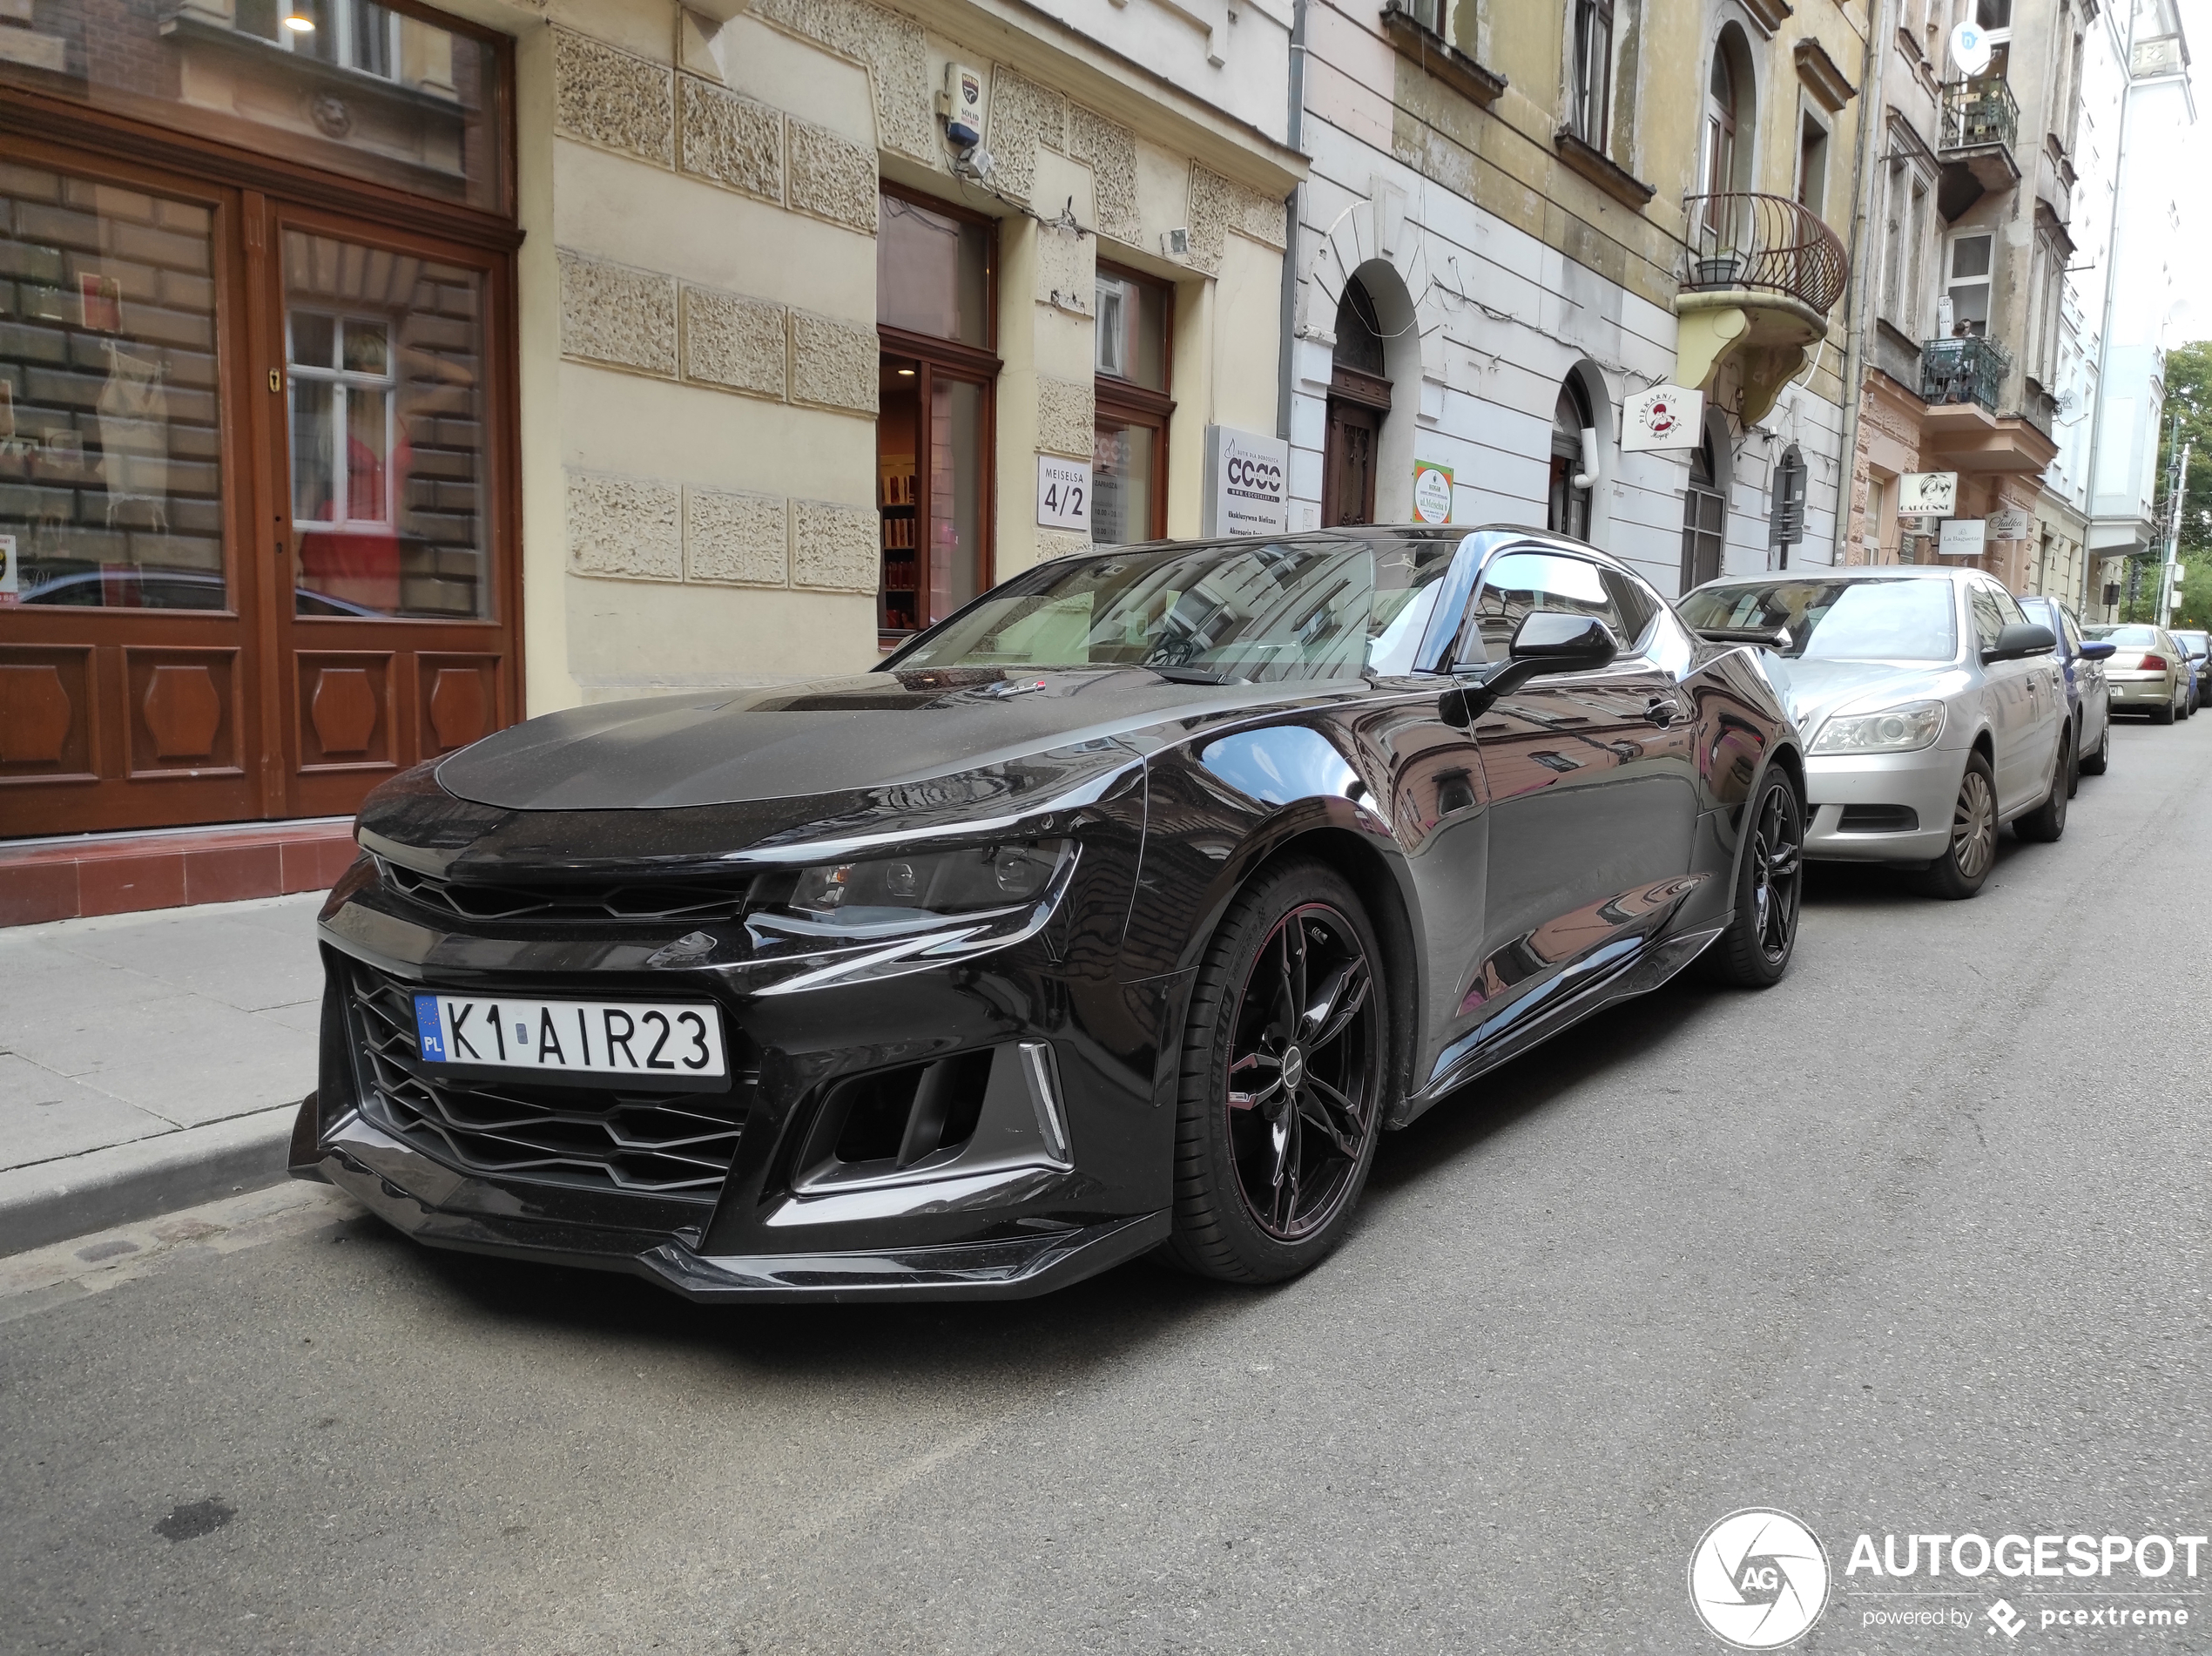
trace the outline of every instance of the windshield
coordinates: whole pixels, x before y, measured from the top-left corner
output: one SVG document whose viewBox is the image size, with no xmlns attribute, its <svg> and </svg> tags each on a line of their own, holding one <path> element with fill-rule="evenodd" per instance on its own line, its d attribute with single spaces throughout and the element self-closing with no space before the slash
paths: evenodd
<svg viewBox="0 0 2212 1656">
<path fill-rule="evenodd" d="M 1946 579 L 1843 580 L 1802 579 L 1705 587 L 1689 594 L 1677 606 L 1683 618 L 1693 629 L 1788 627 L 1792 639 L 1791 655 L 1809 659 L 1950 661 L 1957 650 L 1952 584 Z"/>
<path fill-rule="evenodd" d="M 2111 641 L 2119 645 L 2142 647 L 2155 646 L 2158 642 L 2157 631 L 2152 626 L 2138 625 L 2091 626 L 2084 629 L 2087 636 L 2093 639 Z"/>
<path fill-rule="evenodd" d="M 1013 578 L 896 659 L 897 668 L 1143 666 L 1220 683 L 1355 678 L 1364 668 L 1383 674 L 1407 673 L 1457 545 L 1454 541 L 1378 542 L 1347 539 L 1210 543 L 1057 560 Z"/>
</svg>

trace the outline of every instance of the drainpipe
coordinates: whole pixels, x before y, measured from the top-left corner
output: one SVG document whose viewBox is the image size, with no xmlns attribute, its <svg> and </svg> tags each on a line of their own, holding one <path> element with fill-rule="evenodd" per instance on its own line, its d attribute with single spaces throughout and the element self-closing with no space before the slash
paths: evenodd
<svg viewBox="0 0 2212 1656">
<path fill-rule="evenodd" d="M 1845 563 L 1856 477 L 1856 445 L 1860 419 L 1866 338 L 1871 326 L 1871 278 L 1865 256 L 1876 170 L 1881 158 L 1876 151 L 1885 93 L 1885 38 L 1891 28 L 1889 0 L 1875 0 L 1862 66 L 1862 101 L 1858 136 L 1858 162 L 1854 180 L 1851 226 L 1851 287 L 1842 384 L 1844 409 L 1836 529 L 1831 551 L 1831 565 Z"/>
<path fill-rule="evenodd" d="M 1295 186 L 1285 202 L 1285 237 L 1282 271 L 1278 360 L 1278 437 L 1287 441 L 1291 435 L 1298 257 L 1300 188 Z M 1294 0 L 1289 55 L 1286 145 L 1293 152 L 1302 152 L 1303 87 L 1305 46 L 1307 0 Z"/>
<path fill-rule="evenodd" d="M 2121 102 L 2115 133 L 2113 190 L 2104 263 L 2107 286 L 2097 360 L 2097 382 L 2085 481 L 2086 537 L 2093 538 L 2097 516 L 2097 474 L 2105 416 L 2107 357 L 2114 320 L 2119 267 L 2117 258 L 2121 198 L 2126 172 L 2125 133 L 2133 101 L 2133 51 L 2137 9 L 2131 0 L 2125 45 L 2121 61 L 2123 81 Z M 2085 544 L 2080 609 L 2086 614 L 2095 558 Z"/>
</svg>

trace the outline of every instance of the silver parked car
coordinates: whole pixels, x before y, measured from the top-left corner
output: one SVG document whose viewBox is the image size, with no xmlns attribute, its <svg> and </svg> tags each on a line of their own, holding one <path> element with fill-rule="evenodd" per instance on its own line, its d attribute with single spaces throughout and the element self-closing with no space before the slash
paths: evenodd
<svg viewBox="0 0 2212 1656">
<path fill-rule="evenodd" d="M 2052 631 L 2029 619 L 2003 586 L 1979 570 L 1907 565 L 1725 578 L 1697 588 L 1679 603 L 1690 627 L 1716 640 L 1765 643 L 1777 658 L 1769 667 L 1800 731 L 1808 738 L 1808 857 L 1909 864 L 1930 895 L 1969 898 L 1981 888 L 1994 862 L 1996 834 L 2007 821 L 2024 839 L 2055 841 L 2065 829 L 2074 732 Z"/>
<path fill-rule="evenodd" d="M 2148 713 L 2155 724 L 2169 725 L 2189 715 L 2191 677 L 2186 649 L 2167 629 L 2149 624 L 2118 624 L 2085 627 L 2087 639 L 2114 643 L 2117 651 L 2106 666 L 2112 693 L 2112 706 L 2114 713 Z"/>
</svg>

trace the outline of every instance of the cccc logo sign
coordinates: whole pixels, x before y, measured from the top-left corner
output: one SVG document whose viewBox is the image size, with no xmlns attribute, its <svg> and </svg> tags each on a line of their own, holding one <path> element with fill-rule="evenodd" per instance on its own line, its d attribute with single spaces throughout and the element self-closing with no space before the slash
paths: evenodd
<svg viewBox="0 0 2212 1656">
<path fill-rule="evenodd" d="M 1693 1551 L 1688 1579 L 1693 1608 L 1710 1632 L 1730 1645 L 1746 1650 L 1776 1650 L 1797 1639 L 1813 1626 L 1826 1607 L 1831 1572 L 1824 1549 L 1808 1527 L 1787 1513 L 1757 1507 L 1731 1513 L 1710 1528 Z"/>
</svg>

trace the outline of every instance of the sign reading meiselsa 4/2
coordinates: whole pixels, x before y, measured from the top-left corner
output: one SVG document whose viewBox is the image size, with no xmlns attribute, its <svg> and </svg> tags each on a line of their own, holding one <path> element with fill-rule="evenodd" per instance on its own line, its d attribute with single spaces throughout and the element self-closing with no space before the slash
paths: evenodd
<svg viewBox="0 0 2212 1656">
<path fill-rule="evenodd" d="M 1201 533 L 1208 537 L 1280 535 L 1287 531 L 1289 444 L 1284 440 L 1224 427 L 1206 427 L 1207 474 Z"/>
<path fill-rule="evenodd" d="M 1089 528 L 1091 470 L 1089 463 L 1040 454 L 1038 457 L 1038 487 L 1036 520 L 1038 525 L 1087 531 Z"/>
</svg>

